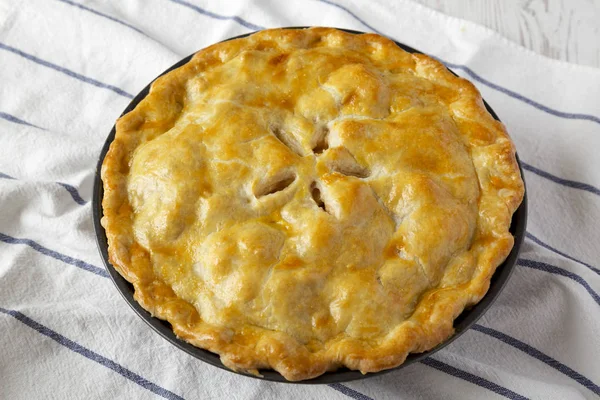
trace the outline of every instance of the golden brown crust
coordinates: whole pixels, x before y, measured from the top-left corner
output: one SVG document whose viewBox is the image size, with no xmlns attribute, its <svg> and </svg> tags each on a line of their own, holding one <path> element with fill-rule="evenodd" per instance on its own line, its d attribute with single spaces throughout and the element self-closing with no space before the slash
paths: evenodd
<svg viewBox="0 0 600 400">
<path fill-rule="evenodd" d="M 253 373 L 271 367 L 290 380 L 308 379 L 343 366 L 367 373 L 398 366 L 412 352 L 427 351 L 453 334 L 453 320 L 467 307 L 477 303 L 487 291 L 493 271 L 506 258 L 514 243 L 509 230 L 512 215 L 522 200 L 524 187 L 515 158 L 515 149 L 502 124 L 489 116 L 475 87 L 427 56 L 407 54 L 390 40 L 374 34 L 354 35 L 326 27 L 301 30 L 266 30 L 244 38 L 217 44 L 198 52 L 189 63 L 155 80 L 147 97 L 117 122 L 116 136 L 102 165 L 104 225 L 107 232 L 110 262 L 135 288 L 135 299 L 154 316 L 169 321 L 179 338 L 219 354 L 223 363 L 231 369 Z"/>
</svg>

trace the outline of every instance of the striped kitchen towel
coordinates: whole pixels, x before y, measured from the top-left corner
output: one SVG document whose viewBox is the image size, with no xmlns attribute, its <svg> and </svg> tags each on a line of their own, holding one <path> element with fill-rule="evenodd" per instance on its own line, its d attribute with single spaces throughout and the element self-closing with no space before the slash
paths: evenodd
<svg viewBox="0 0 600 400">
<path fill-rule="evenodd" d="M 486 398 L 593 399 L 600 395 L 600 70 L 546 59 L 509 42 L 481 26 L 444 16 L 406 0 L 354 0 L 244 0 L 230 1 L 186 0 L 31 0 L 26 2 L 0 0 L 0 399 L 209 398 L 264 399 L 298 398 L 307 399 L 479 399 Z M 525 170 L 529 199 L 528 233 L 519 262 L 502 295 L 478 323 L 450 346 L 421 362 L 383 376 L 342 384 L 311 386 L 263 382 L 211 367 L 173 347 L 147 327 L 125 303 L 110 280 L 97 252 L 91 218 L 91 191 L 96 159 L 113 123 L 134 95 L 163 70 L 196 50 L 229 37 L 269 27 L 310 25 L 331 26 L 377 32 L 430 54 L 475 83 L 504 122 L 515 141 Z"/>
</svg>

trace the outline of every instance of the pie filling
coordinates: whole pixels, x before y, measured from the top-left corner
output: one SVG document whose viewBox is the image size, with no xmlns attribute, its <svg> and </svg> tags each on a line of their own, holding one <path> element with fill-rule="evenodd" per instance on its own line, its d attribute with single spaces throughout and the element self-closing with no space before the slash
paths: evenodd
<svg viewBox="0 0 600 400">
<path fill-rule="evenodd" d="M 505 259 L 514 244 L 509 228 L 512 215 L 520 203 L 524 190 L 511 141 L 502 125 L 488 114 L 476 89 L 427 56 L 406 53 L 388 39 L 373 34 L 353 35 L 326 27 L 297 30 L 269 30 L 209 47 L 197 53 L 189 63 L 155 80 L 149 95 L 118 121 L 116 137 L 103 164 L 104 195 L 102 224 L 106 228 L 111 263 L 135 286 L 135 298 L 156 317 L 168 320 L 179 337 L 221 355 L 222 362 L 232 369 L 256 374 L 259 368 L 273 368 L 290 380 L 307 379 L 342 366 L 372 372 L 400 365 L 409 353 L 428 350 L 451 336 L 453 319 L 484 296 L 495 268 Z"/>
</svg>

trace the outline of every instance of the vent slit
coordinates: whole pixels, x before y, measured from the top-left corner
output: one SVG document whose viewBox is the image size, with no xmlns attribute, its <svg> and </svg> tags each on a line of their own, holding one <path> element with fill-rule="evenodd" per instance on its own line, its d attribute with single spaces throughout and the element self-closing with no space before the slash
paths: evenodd
<svg viewBox="0 0 600 400">
<path fill-rule="evenodd" d="M 317 205 L 319 207 L 325 211 L 326 213 L 327 211 L 325 204 L 322 199 L 320 190 L 316 185 L 313 181 L 313 183 L 311 186 L 311 194 L 313 199 Z"/>
<path fill-rule="evenodd" d="M 288 174 L 283 177 L 259 186 L 259 187 L 255 189 L 254 193 L 257 198 L 270 195 L 284 190 L 288 187 L 294 182 L 296 178 L 296 174 Z"/>
<path fill-rule="evenodd" d="M 343 157 L 337 160 L 332 160 L 329 164 L 330 170 L 347 176 L 353 176 L 359 178 L 367 178 L 372 174 L 368 168 L 364 167 L 358 163 L 353 155 L 346 148 L 342 147 L 335 149 L 339 149 L 340 153 Z"/>
<path fill-rule="evenodd" d="M 366 178 L 370 176 L 370 172 L 366 169 L 354 169 L 338 167 L 339 168 L 332 168 L 332 170 L 341 174 L 348 176 L 353 176 L 359 178 Z"/>
<path fill-rule="evenodd" d="M 327 127 L 324 127 L 321 132 L 319 138 L 316 143 L 312 150 L 314 154 L 320 154 L 324 151 L 328 149 L 329 147 L 328 139 L 329 131 Z"/>
<path fill-rule="evenodd" d="M 302 151 L 300 150 L 300 146 L 296 143 L 294 139 L 292 138 L 279 127 L 271 127 L 270 129 L 273 134 L 278 140 L 292 151 L 292 152 L 301 157 L 303 157 Z"/>
</svg>

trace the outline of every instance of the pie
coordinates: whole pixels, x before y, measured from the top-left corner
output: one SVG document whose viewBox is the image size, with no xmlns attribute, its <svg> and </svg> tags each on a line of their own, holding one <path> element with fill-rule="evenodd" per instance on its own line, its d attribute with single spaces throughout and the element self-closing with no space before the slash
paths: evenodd
<svg viewBox="0 0 600 400">
<path fill-rule="evenodd" d="M 104 191 L 102 224 L 107 232 L 110 262 L 135 288 L 135 299 L 154 316 L 169 322 L 178 338 L 220 355 L 223 364 L 232 370 L 257 375 L 264 369 L 274 369 L 290 381 L 305 380 L 342 367 L 369 373 L 401 365 L 409 353 L 424 352 L 452 336 L 454 320 L 464 309 L 478 303 L 488 290 L 492 274 L 512 250 L 511 219 L 525 193 L 515 154 L 515 148 L 503 125 L 489 115 L 476 88 L 428 56 L 404 52 L 391 40 L 375 34 L 352 34 L 329 28 L 265 30 L 243 38 L 216 44 L 196 53 L 188 63 L 158 78 L 136 108 L 116 121 L 116 135 L 101 167 Z"/>
</svg>

